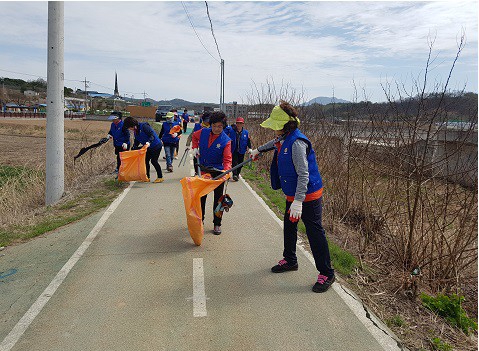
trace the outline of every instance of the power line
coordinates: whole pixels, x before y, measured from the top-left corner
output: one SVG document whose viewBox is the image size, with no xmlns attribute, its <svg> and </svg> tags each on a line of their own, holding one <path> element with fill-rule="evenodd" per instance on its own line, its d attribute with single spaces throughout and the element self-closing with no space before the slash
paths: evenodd
<svg viewBox="0 0 479 351">
<path fill-rule="evenodd" d="M 213 27 L 211 19 L 209 12 L 209 10 L 207 2 L 205 1 L 207 12 L 208 17 L 210 22 L 211 30 L 214 40 L 216 44 L 217 50 L 220 58 L 222 61 L 222 59 L 219 48 L 216 38 L 214 34 Z"/>
<path fill-rule="evenodd" d="M 27 74 L 25 73 L 11 71 L 0 69 L 0 71 L 11 73 L 19 74 L 24 75 L 36 77 L 44 79 L 46 79 L 46 77 L 38 75 Z"/>
<path fill-rule="evenodd" d="M 192 27 L 198 39 L 204 48 L 211 57 L 218 62 L 219 62 L 208 50 L 200 38 L 192 21 L 189 14 L 185 4 L 182 2 L 181 2 L 183 6 L 185 12 Z"/>
</svg>

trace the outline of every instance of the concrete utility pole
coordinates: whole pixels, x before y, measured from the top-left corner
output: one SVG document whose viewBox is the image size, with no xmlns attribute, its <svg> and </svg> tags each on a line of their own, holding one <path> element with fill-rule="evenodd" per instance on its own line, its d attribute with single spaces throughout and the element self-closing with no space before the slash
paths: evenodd
<svg viewBox="0 0 479 351">
<path fill-rule="evenodd" d="M 224 109 L 224 61 L 225 60 L 221 59 L 221 78 L 220 97 L 220 110 L 224 112 L 225 112 Z"/>
<path fill-rule="evenodd" d="M 46 205 L 50 205 L 56 203 L 62 196 L 64 192 L 64 3 L 61 1 L 48 1 L 48 57 L 47 80 L 47 113 L 46 136 Z"/>
<path fill-rule="evenodd" d="M 87 86 L 88 88 L 87 83 L 89 83 L 90 82 L 86 80 L 86 76 L 84 81 L 85 89 L 85 100 L 84 105 L 85 115 L 85 119 L 87 116 L 88 99 Z"/>
</svg>

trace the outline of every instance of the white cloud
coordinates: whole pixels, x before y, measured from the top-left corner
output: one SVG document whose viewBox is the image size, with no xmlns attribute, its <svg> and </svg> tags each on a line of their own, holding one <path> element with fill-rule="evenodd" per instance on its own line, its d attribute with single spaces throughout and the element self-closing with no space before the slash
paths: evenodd
<svg viewBox="0 0 479 351">
<path fill-rule="evenodd" d="M 354 94 L 353 83 L 370 90 L 376 99 L 381 100 L 380 82 L 386 77 L 409 82 L 411 75 L 417 76 L 424 67 L 428 51 L 427 37 L 435 37 L 434 52 L 437 56 L 433 71 L 439 81 L 450 67 L 456 51 L 456 40 L 462 29 L 466 31 L 467 45 L 460 58 L 452 84 L 459 87 L 467 81 L 471 90 L 477 92 L 477 2 L 447 2 L 439 1 L 417 2 L 250 2 L 244 1 L 224 2 L 208 2 L 216 38 L 225 64 L 225 100 L 240 100 L 250 89 L 252 80 L 260 84 L 271 76 L 278 82 L 283 80 L 298 88 L 305 87 L 307 96 L 331 95 L 333 89 L 337 97 L 349 99 Z M 219 75 L 218 51 L 212 36 L 204 2 L 184 2 L 198 34 L 209 52 L 205 50 L 192 29 L 181 2 L 67 2 L 65 6 L 65 79 L 81 80 L 85 78 L 100 85 L 113 88 L 114 71 L 118 72 L 120 92 L 137 93 L 147 92 L 150 97 L 157 99 L 183 98 L 195 101 L 219 101 Z M 2 14 L 0 44 L 7 51 L 0 54 L 0 69 L 33 74 L 46 75 L 47 2 L 0 2 L 0 10 Z M 106 91 L 100 86 L 92 85 L 92 89 Z M 81 88 L 81 82 L 71 83 Z"/>
</svg>

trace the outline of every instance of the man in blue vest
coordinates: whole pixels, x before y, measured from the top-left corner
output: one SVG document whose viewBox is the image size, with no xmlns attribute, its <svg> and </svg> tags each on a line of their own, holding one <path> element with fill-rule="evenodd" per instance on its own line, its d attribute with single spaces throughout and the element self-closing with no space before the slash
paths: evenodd
<svg viewBox="0 0 479 351">
<path fill-rule="evenodd" d="M 181 117 L 182 117 L 183 125 L 183 133 L 186 133 L 187 129 L 187 127 L 189 120 L 189 114 L 187 113 L 187 109 L 185 109 Z"/>
<path fill-rule="evenodd" d="M 231 127 L 235 133 L 235 144 L 234 151 L 232 155 L 233 159 L 233 167 L 244 161 L 244 157 L 246 152 L 251 148 L 251 141 L 249 137 L 249 133 L 244 127 L 244 118 L 238 117 L 236 120 L 236 124 Z M 239 177 L 242 167 L 240 167 L 233 171 L 233 181 L 238 181 Z"/>
<path fill-rule="evenodd" d="M 108 139 L 113 139 L 114 147 L 117 160 L 117 164 L 114 173 L 118 173 L 121 162 L 119 154 L 120 152 L 129 150 L 130 146 L 130 135 L 128 131 L 123 129 L 122 112 L 113 111 L 108 118 L 108 120 L 112 120 L 111 126 L 107 136 Z"/>
<path fill-rule="evenodd" d="M 211 128 L 204 128 L 193 133 L 192 142 L 192 152 L 193 157 L 198 157 L 200 165 L 207 167 L 215 168 L 221 170 L 227 170 L 231 169 L 232 156 L 231 153 L 231 140 L 224 132 L 226 117 L 223 112 L 212 112 L 210 119 Z M 214 228 L 213 233 L 217 235 L 221 234 L 221 219 L 214 215 L 215 208 L 219 199 L 223 195 L 224 183 L 222 183 L 214 190 L 213 213 L 213 219 Z M 207 194 L 201 198 L 202 214 L 202 218 L 204 221 Z M 211 177 L 217 174 L 208 174 L 205 172 L 201 172 L 203 177 Z"/>
<path fill-rule="evenodd" d="M 167 165 L 167 172 L 173 172 L 172 160 L 173 160 L 177 147 L 179 143 L 179 137 L 182 133 L 181 128 L 179 122 L 174 120 L 174 113 L 168 112 L 166 115 L 166 120 L 163 124 L 159 136 L 163 143 L 165 149 L 165 153 Z"/>
<path fill-rule="evenodd" d="M 284 241 L 283 259 L 270 269 L 274 273 L 280 273 L 299 270 L 296 255 L 297 225 L 300 218 L 304 222 L 308 239 L 319 275 L 312 289 L 316 293 L 326 292 L 335 280 L 334 270 L 331 266 L 329 248 L 322 222 L 322 200 L 323 186 L 312 144 L 308 139 L 298 128 L 299 124 L 298 113 L 296 109 L 285 101 L 280 101 L 280 105 L 274 107 L 268 119 L 261 123 L 262 127 L 272 129 L 278 138 L 251 151 L 251 157 L 256 160 L 259 152 L 275 150 L 270 172 L 272 189 L 282 189 L 286 197 L 286 209 L 284 215 L 284 227 L 283 231 Z"/>
</svg>

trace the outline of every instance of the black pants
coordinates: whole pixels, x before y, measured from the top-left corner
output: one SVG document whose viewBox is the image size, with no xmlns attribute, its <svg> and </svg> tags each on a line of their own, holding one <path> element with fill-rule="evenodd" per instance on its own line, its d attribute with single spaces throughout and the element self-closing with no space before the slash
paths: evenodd
<svg viewBox="0 0 479 351">
<path fill-rule="evenodd" d="M 302 213 L 301 218 L 306 228 L 306 232 L 311 249 L 315 262 L 316 267 L 320 274 L 330 277 L 334 276 L 334 271 L 331 266 L 329 249 L 324 229 L 322 226 L 322 198 L 313 201 L 303 202 Z M 297 228 L 298 222 L 293 223 L 289 219 L 289 215 L 288 211 L 291 205 L 291 202 L 286 201 L 286 210 L 284 216 L 284 248 L 283 255 L 286 261 L 290 264 L 297 264 L 296 250 L 297 234 Z"/>
<path fill-rule="evenodd" d="M 224 182 L 216 188 L 214 190 L 213 214 L 213 221 L 214 225 L 221 225 L 221 222 L 222 218 L 218 218 L 218 217 L 214 215 L 214 211 L 217 205 L 217 203 L 219 199 L 223 194 L 224 186 Z M 202 217 L 203 222 L 204 220 L 207 195 L 205 195 L 201 197 Z"/>
<path fill-rule="evenodd" d="M 162 147 L 161 145 L 160 147 L 153 150 L 152 151 L 149 147 L 147 150 L 145 159 L 146 165 L 146 173 L 148 178 L 150 178 L 150 161 L 152 162 L 151 163 L 154 167 L 157 173 L 157 178 L 162 178 L 162 171 L 158 161 Z"/>
<path fill-rule="evenodd" d="M 186 133 L 187 129 L 188 122 L 187 121 L 183 121 L 183 133 Z"/>
<path fill-rule="evenodd" d="M 125 151 L 129 150 L 129 146 L 128 144 L 128 148 L 125 150 L 121 147 L 123 146 L 114 146 L 115 150 L 116 160 L 117 158 L 117 163 L 116 170 L 119 170 L 121 164 L 121 160 L 119 154 L 121 152 Z"/>
<path fill-rule="evenodd" d="M 245 160 L 244 159 L 245 154 L 241 154 L 236 151 L 235 151 L 232 156 L 232 167 L 234 167 L 240 163 L 241 163 Z M 233 175 L 237 177 L 239 176 L 242 168 L 242 166 L 237 169 L 233 171 Z"/>
</svg>

